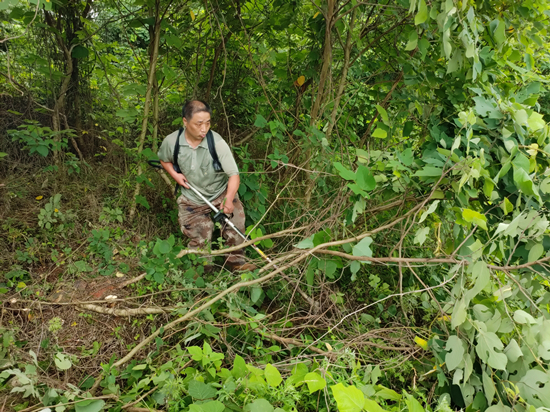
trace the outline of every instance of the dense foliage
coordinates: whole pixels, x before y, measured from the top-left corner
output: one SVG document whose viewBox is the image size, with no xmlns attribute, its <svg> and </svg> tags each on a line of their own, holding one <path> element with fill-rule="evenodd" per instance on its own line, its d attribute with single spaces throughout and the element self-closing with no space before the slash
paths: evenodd
<svg viewBox="0 0 550 412">
<path fill-rule="evenodd" d="M 0 297 L 0 392 L 9 411 L 67 410 L 272 411 L 487 411 L 546 411 L 550 406 L 550 125 L 547 85 L 550 80 L 550 3 L 546 0 L 505 1 L 401 0 L 390 2 L 347 0 L 220 0 L 173 2 L 166 0 L 3 0 L 0 4 L 0 217 Z M 224 241 L 216 234 L 210 251 L 189 254 L 178 226 L 172 183 L 166 175 L 147 168 L 163 138 L 181 125 L 181 105 L 189 98 L 207 99 L 214 109 L 213 126 L 231 145 L 242 173 L 239 195 L 246 206 L 248 233 L 275 261 L 252 273 L 230 274 L 223 266 Z M 215 273 L 205 274 L 203 256 L 209 254 L 219 266 Z M 261 264 L 260 257 L 247 249 L 248 257 Z"/>
</svg>

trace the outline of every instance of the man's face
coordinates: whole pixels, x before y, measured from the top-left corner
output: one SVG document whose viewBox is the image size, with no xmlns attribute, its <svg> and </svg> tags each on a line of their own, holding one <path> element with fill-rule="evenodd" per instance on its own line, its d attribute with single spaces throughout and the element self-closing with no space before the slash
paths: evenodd
<svg viewBox="0 0 550 412">
<path fill-rule="evenodd" d="M 196 112 L 193 116 L 189 122 L 184 116 L 183 121 L 186 128 L 186 133 L 187 137 L 195 141 L 199 142 L 203 140 L 210 128 L 210 123 L 211 117 L 208 112 Z"/>
</svg>

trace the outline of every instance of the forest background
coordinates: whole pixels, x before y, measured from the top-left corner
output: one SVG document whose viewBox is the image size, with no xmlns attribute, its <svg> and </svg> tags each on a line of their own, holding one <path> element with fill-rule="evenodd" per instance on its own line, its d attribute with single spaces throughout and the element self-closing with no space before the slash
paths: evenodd
<svg viewBox="0 0 550 412">
<path fill-rule="evenodd" d="M 0 404 L 4 410 L 148 411 L 439 411 L 550 411 L 550 237 L 549 40 L 550 2 L 543 0 L 509 1 L 206 0 L 173 2 L 168 0 L 3 0 L 0 4 L 0 297 Z M 239 192 L 247 213 L 247 232 L 276 263 L 267 265 L 249 248 L 247 253 L 262 269 L 236 275 L 223 268 L 224 241 L 216 233 L 210 252 L 188 254 L 178 227 L 173 185 L 164 173 L 148 168 L 162 138 L 181 126 L 181 105 L 189 98 L 207 99 L 214 109 L 213 128 L 230 143 L 242 172 Z M 203 254 L 215 256 L 218 270 L 205 275 Z"/>
</svg>

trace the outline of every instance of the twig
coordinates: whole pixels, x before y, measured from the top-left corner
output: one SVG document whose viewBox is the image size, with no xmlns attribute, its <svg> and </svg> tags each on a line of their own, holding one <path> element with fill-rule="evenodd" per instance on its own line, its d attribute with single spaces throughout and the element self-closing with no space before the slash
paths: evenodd
<svg viewBox="0 0 550 412">
<path fill-rule="evenodd" d="M 122 407 L 121 409 L 128 409 L 130 408 L 141 401 L 157 389 L 158 389 L 158 385 L 157 385 L 149 391 L 139 398 L 134 401 L 123 406 Z"/>
</svg>

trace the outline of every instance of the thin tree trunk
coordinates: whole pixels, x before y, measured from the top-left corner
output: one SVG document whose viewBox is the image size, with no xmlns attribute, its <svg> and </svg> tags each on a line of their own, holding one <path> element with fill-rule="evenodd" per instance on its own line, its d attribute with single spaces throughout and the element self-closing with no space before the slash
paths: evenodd
<svg viewBox="0 0 550 412">
<path fill-rule="evenodd" d="M 327 129 L 326 136 L 327 140 L 330 141 L 330 136 L 335 124 L 340 102 L 347 82 L 347 75 L 349 68 L 350 57 L 352 45 L 352 32 L 354 27 L 355 19 L 355 14 L 356 9 L 354 9 L 351 16 L 349 24 L 349 29 L 347 34 L 346 43 L 344 49 L 344 63 L 339 83 L 337 94 L 334 102 L 334 106 L 331 115 L 330 121 Z"/>
<path fill-rule="evenodd" d="M 159 113 L 159 85 L 156 76 L 154 78 L 153 92 L 154 96 L 153 107 L 153 127 L 152 146 L 152 150 L 156 153 L 158 146 L 158 135 Z"/>
<path fill-rule="evenodd" d="M 156 70 L 156 65 L 158 57 L 159 42 L 160 36 L 160 5 L 158 0 L 155 4 L 155 24 L 152 42 L 150 64 L 148 76 L 147 89 L 145 98 L 143 118 L 141 132 L 139 137 L 138 152 L 138 158 L 143 149 L 145 138 L 147 132 L 148 118 L 151 102 L 151 96 L 153 89 Z M 133 220 L 136 210 L 136 199 L 140 192 L 140 184 L 138 180 L 134 192 L 132 205 L 129 214 L 129 219 Z M 138 166 L 137 175 L 138 179 L 141 176 L 142 172 L 141 162 Z"/>
<path fill-rule="evenodd" d="M 68 49 L 61 35 L 56 31 L 56 40 L 65 58 L 66 70 L 59 92 L 58 96 L 55 101 L 52 118 L 53 129 L 57 133 L 54 138 L 55 142 L 58 143 L 61 141 L 61 132 L 62 128 L 61 123 L 61 117 L 65 115 L 64 110 L 64 105 L 73 70 L 73 62 L 71 53 L 74 46 Z M 59 167 L 61 160 L 60 151 L 56 148 L 53 152 L 55 165 Z M 45 19 L 48 25 L 53 28 L 56 28 L 52 17 L 49 12 L 45 12 Z"/>
<path fill-rule="evenodd" d="M 233 33 L 229 32 L 224 39 L 223 35 L 221 42 L 215 51 L 214 59 L 211 67 L 210 76 L 207 88 L 205 95 L 205 99 L 207 102 L 210 98 L 211 90 L 215 74 L 216 65 L 222 50 L 227 42 L 231 37 Z"/>
<path fill-rule="evenodd" d="M 324 44 L 324 48 L 322 57 L 323 63 L 321 70 L 317 94 L 311 113 L 311 125 L 313 125 L 317 119 L 324 95 L 325 85 L 330 69 L 332 57 L 332 43 L 331 38 L 334 16 L 334 12 L 336 0 L 328 0 L 327 3 L 326 24 Z"/>
</svg>

